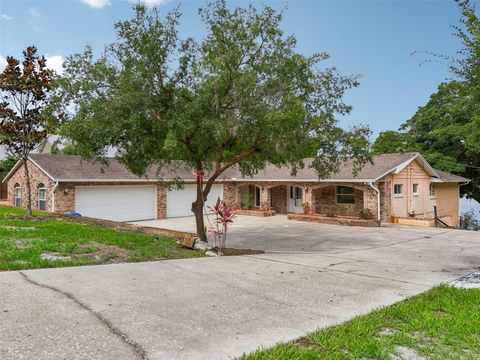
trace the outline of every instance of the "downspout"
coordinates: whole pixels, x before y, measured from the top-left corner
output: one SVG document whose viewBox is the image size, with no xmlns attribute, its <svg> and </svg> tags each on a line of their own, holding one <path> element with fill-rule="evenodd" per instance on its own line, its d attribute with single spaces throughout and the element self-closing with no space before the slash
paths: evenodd
<svg viewBox="0 0 480 360">
<path fill-rule="evenodd" d="M 380 206 L 381 202 L 380 195 L 380 190 L 376 187 L 374 186 L 372 182 L 369 182 L 368 184 L 377 194 L 377 220 L 381 221 L 381 213 Z"/>
<path fill-rule="evenodd" d="M 59 186 L 59 182 L 57 182 L 59 181 L 55 182 L 55 185 L 52 192 L 52 212 L 55 212 L 55 194 L 56 190 L 58 187 Z"/>
</svg>

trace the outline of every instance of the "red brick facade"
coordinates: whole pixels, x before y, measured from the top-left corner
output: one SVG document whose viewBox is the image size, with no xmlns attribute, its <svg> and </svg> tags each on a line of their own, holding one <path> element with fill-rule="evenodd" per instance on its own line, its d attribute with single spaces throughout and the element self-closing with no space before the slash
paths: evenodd
<svg viewBox="0 0 480 360">
<path fill-rule="evenodd" d="M 38 209 L 38 191 L 39 185 L 43 184 L 46 189 L 46 211 L 52 211 L 52 195 L 55 184 L 45 173 L 28 160 L 28 167 L 31 184 L 31 193 L 32 209 Z M 24 166 L 21 164 L 8 180 L 7 191 L 9 204 L 15 205 L 15 193 L 14 189 L 17 184 L 20 185 L 21 201 L 21 207 L 26 207 L 27 201 L 27 187 L 25 177 Z"/>
<path fill-rule="evenodd" d="M 239 181 L 237 182 L 225 182 L 224 187 L 224 198 L 227 203 L 234 204 L 235 207 L 240 208 L 242 201 L 241 196 L 242 192 L 248 190 L 251 194 L 257 186 L 260 190 L 261 197 L 260 206 L 260 210 L 274 210 L 278 213 L 287 214 L 288 186 L 296 186 L 303 189 L 303 196 L 302 203 L 308 203 L 310 208 L 310 213 L 325 213 L 328 209 L 340 216 L 359 216 L 360 210 L 368 208 L 374 217 L 377 217 L 377 192 L 369 186 L 362 183 L 348 183 L 286 182 L 248 181 L 250 182 Z M 355 189 L 355 204 L 337 204 L 336 197 L 336 186 L 347 186 Z"/>
</svg>

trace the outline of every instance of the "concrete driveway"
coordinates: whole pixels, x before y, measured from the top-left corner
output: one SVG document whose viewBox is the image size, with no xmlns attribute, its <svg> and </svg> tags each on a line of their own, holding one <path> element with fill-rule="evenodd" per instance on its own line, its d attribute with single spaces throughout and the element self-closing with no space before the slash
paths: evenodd
<svg viewBox="0 0 480 360">
<path fill-rule="evenodd" d="M 480 266 L 480 233 L 451 230 L 399 228 L 361 229 L 292 222 L 288 227 L 257 229 L 247 228 L 244 235 L 239 220 L 231 238 L 240 246 L 262 246 L 283 251 L 252 256 L 176 260 L 157 262 L 38 270 L 0 273 L 0 359 L 68 359 L 77 358 L 100 359 L 228 359 L 280 341 L 293 339 L 318 328 L 332 325 L 424 291 L 437 284 L 450 281 L 471 272 Z M 303 239 L 298 250 L 294 245 L 297 239 Z"/>
<path fill-rule="evenodd" d="M 296 253 L 307 252 L 338 253 L 355 250 L 389 246 L 402 241 L 408 241 L 451 233 L 453 230 L 461 239 L 473 236 L 471 232 L 465 232 L 442 228 L 430 228 L 406 226 L 367 227 L 355 227 L 332 225 L 288 220 L 285 215 L 277 215 L 270 217 L 237 216 L 229 227 L 227 247 L 262 250 L 270 252 L 292 252 Z M 195 233 L 195 218 L 192 216 L 159 220 L 153 220 L 134 222 L 134 224 L 180 231 Z M 205 223 L 208 228 L 208 221 L 206 216 Z"/>
</svg>

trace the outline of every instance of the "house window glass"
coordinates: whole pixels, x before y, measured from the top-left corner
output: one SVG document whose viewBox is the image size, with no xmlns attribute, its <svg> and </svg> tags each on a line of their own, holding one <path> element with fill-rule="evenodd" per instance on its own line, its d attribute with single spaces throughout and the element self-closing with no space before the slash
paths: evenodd
<svg viewBox="0 0 480 360">
<path fill-rule="evenodd" d="M 38 201 L 38 209 L 41 210 L 46 210 L 46 189 L 44 185 L 43 183 L 39 184 L 37 189 Z"/>
<path fill-rule="evenodd" d="M 303 194 L 302 193 L 302 188 L 298 187 L 295 187 L 295 206 L 297 207 L 301 207 L 302 205 Z"/>
<path fill-rule="evenodd" d="M 403 194 L 403 185 L 401 184 L 395 184 L 394 187 L 394 195 L 395 195 L 399 196 Z"/>
<path fill-rule="evenodd" d="M 435 184 L 431 183 L 429 189 L 430 198 L 431 197 L 435 197 L 436 194 L 435 189 L 436 191 L 435 186 Z"/>
<path fill-rule="evenodd" d="M 260 207 L 260 201 L 261 195 L 260 197 L 261 192 L 259 187 L 255 187 L 255 194 L 254 198 L 255 202 L 255 207 Z"/>
<path fill-rule="evenodd" d="M 21 188 L 19 184 L 16 184 L 14 188 L 14 204 L 16 207 L 20 207 L 21 205 Z"/>
<path fill-rule="evenodd" d="M 419 191 L 419 184 L 415 183 L 412 186 L 412 191 L 413 195 L 418 195 Z"/>
<path fill-rule="evenodd" d="M 337 186 L 336 189 L 336 200 L 337 204 L 355 204 L 355 189 L 351 187 L 343 186 Z"/>
</svg>

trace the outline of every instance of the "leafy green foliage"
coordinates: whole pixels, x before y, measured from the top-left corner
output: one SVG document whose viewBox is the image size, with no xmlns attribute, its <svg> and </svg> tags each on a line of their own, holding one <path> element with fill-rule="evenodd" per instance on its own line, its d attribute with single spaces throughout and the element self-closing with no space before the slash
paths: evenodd
<svg viewBox="0 0 480 360">
<path fill-rule="evenodd" d="M 4 70 L 0 75 L 0 144 L 4 145 L 9 153 L 17 159 L 22 160 L 25 164 L 30 153 L 41 140 L 45 139 L 48 133 L 58 126 L 61 118 L 53 116 L 49 105 L 50 95 L 54 88 L 54 80 L 55 72 L 47 67 L 45 56 L 38 56 L 36 47 L 32 46 L 23 51 L 24 59 L 22 63 L 13 57 L 7 55 L 7 64 Z M 30 216 L 32 214 L 30 181 L 28 169 L 24 165 L 27 188 L 27 207 Z"/>
<path fill-rule="evenodd" d="M 260 350 L 250 355 L 244 355 L 240 360 L 324 359 L 384 359 L 402 357 L 398 349 L 400 345 L 416 352 L 419 356 L 431 359 L 477 359 L 480 345 L 478 330 L 480 326 L 480 312 L 472 309 L 477 309 L 480 302 L 480 289 L 463 290 L 445 286 L 440 286 L 420 295 L 385 308 L 377 310 L 367 315 L 358 317 L 346 323 L 326 329 L 319 330 L 297 341 L 279 345 L 271 349 Z"/>
<path fill-rule="evenodd" d="M 480 220 L 477 219 L 477 215 L 475 211 L 473 209 L 461 214 L 460 219 L 460 228 L 466 230 L 476 231 L 480 231 Z"/>
<path fill-rule="evenodd" d="M 118 40 L 109 46 L 99 59 L 94 60 L 91 48 L 68 58 L 63 85 L 65 102 L 77 107 L 73 118 L 63 130 L 75 143 L 84 157 L 102 157 L 104 147 L 110 145 L 119 148 L 118 158 L 133 172 L 141 176 L 150 165 L 163 166 L 177 159 L 199 172 L 209 172 L 207 181 L 197 180 L 198 196 L 192 207 L 197 217 L 197 232 L 204 233 L 201 212 L 213 182 L 228 168 L 237 165 L 245 175 L 253 174 L 263 167 L 266 161 L 276 165 L 291 165 L 294 171 L 303 165 L 302 160 L 306 155 L 320 155 L 314 166 L 321 178 L 337 168 L 341 160 L 354 155 L 358 168 L 369 159 L 367 128 L 357 127 L 347 132 L 338 127 L 335 117 L 352 109 L 341 100 L 345 91 L 358 85 L 356 77 L 340 75 L 335 68 L 322 68 L 322 62 L 329 57 L 324 52 L 306 56 L 296 52 L 296 37 L 285 35 L 281 28 L 282 14 L 267 6 L 259 10 L 253 6 L 230 9 L 224 1 L 214 1 L 198 11 L 206 29 L 206 36 L 200 40 L 190 38 L 180 39 L 177 30 L 180 19 L 178 7 L 162 19 L 157 10 L 137 5 L 132 19 L 115 23 Z"/>
<path fill-rule="evenodd" d="M 13 156 L 9 155 L 6 158 L 0 161 L 0 173 L 7 173 L 14 167 L 17 162 L 17 161 Z"/>
<path fill-rule="evenodd" d="M 432 94 L 427 104 L 419 108 L 412 118 L 405 122 L 397 132 L 393 131 L 382 132 L 372 147 L 376 153 L 387 152 L 398 152 L 420 151 L 435 168 L 458 174 L 473 181 L 469 184 L 460 188 L 468 196 L 480 201 L 480 22 L 470 1 L 457 1 L 463 15 L 460 22 L 463 27 L 455 27 L 457 37 L 463 42 L 463 48 L 458 59 L 452 59 L 440 56 L 450 62 L 450 69 L 457 79 L 440 84 L 436 93 Z"/>
</svg>

